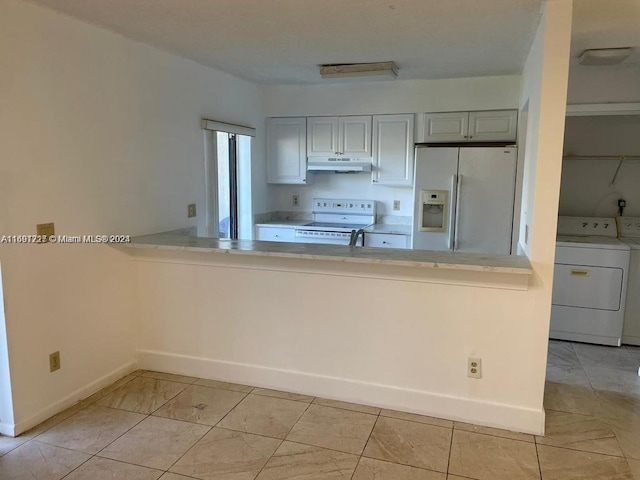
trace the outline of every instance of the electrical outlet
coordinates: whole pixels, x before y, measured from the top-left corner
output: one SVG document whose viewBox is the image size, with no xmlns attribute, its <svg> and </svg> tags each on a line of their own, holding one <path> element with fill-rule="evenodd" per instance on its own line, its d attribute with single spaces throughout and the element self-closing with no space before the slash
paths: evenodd
<svg viewBox="0 0 640 480">
<path fill-rule="evenodd" d="M 188 205 L 188 218 L 196 217 L 196 204 L 194 203 Z"/>
<path fill-rule="evenodd" d="M 393 203 L 393 210 L 395 211 L 399 211 L 400 209 L 400 200 L 394 200 Z"/>
<path fill-rule="evenodd" d="M 60 362 L 60 353 L 61 352 L 57 351 L 55 352 L 50 354 L 49 356 L 49 360 L 50 372 L 53 372 L 59 370 L 61 365 Z"/>
<path fill-rule="evenodd" d="M 475 378 L 479 379 L 482 378 L 482 360 L 479 358 L 474 358 L 470 357 L 468 359 L 467 376 L 471 378 Z"/>
<path fill-rule="evenodd" d="M 292 205 L 297 207 L 298 205 L 299 207 L 299 196 L 298 194 L 294 194 L 292 197 Z"/>
<path fill-rule="evenodd" d="M 37 236 L 45 242 L 48 242 L 48 237 L 54 235 L 55 235 L 55 228 L 54 223 L 45 223 L 43 224 L 36 224 L 36 230 Z"/>
</svg>

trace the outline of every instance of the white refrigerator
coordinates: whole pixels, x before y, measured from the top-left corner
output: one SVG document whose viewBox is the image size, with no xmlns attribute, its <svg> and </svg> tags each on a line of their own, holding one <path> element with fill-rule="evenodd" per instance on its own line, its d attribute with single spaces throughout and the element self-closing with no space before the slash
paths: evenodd
<svg viewBox="0 0 640 480">
<path fill-rule="evenodd" d="M 502 147 L 441 147 L 416 145 L 416 150 L 414 194 L 414 210 L 412 243 L 414 249 L 474 253 L 511 254 L 517 155 L 517 148 L 512 146 Z"/>
</svg>

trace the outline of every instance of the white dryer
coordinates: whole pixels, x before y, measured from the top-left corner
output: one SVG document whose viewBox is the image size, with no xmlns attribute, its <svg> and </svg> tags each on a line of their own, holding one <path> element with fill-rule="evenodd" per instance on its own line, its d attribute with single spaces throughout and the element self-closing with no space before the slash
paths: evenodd
<svg viewBox="0 0 640 480">
<path fill-rule="evenodd" d="M 627 288 L 627 280 L 630 256 L 630 246 L 617 238 L 616 221 L 612 218 L 574 217 L 559 217 L 556 250 L 551 318 L 550 338 L 616 346 L 621 344 Z"/>
<path fill-rule="evenodd" d="M 630 263 L 628 277 L 628 293 L 626 301 L 623 332 L 622 342 L 626 344 L 640 346 L 640 217 L 617 217 L 617 222 L 619 238 L 630 246 L 631 250 L 630 257 Z"/>
</svg>

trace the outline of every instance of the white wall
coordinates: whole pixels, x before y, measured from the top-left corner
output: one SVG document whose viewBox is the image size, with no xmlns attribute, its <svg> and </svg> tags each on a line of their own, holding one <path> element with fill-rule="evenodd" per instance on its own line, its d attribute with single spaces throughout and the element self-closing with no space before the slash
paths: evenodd
<svg viewBox="0 0 640 480">
<path fill-rule="evenodd" d="M 446 111 L 459 111 L 493 109 L 518 109 L 520 76 L 511 76 L 465 78 L 441 80 L 417 80 L 365 82 L 303 86 L 287 85 L 263 87 L 263 109 L 266 117 L 412 113 Z M 271 194 L 275 200 L 274 206 L 277 210 L 292 211 L 310 211 L 314 197 L 339 197 L 355 199 L 372 199 L 378 201 L 379 215 L 412 216 L 413 193 L 411 187 L 388 187 L 371 184 L 371 175 L 365 174 L 350 175 L 310 174 L 310 184 L 303 186 L 271 186 Z M 300 203 L 298 207 L 291 206 L 294 193 L 300 195 Z M 393 200 L 401 200 L 401 211 L 393 211 Z"/>
<path fill-rule="evenodd" d="M 610 184 L 620 163 L 616 159 L 598 160 L 570 160 L 564 159 L 560 200 L 560 214 L 565 215 L 590 216 L 615 216 L 618 210 L 617 203 L 618 199 L 623 198 L 628 202 L 624 214 L 631 216 L 640 216 L 640 160 L 626 161 L 622 164 L 614 185 Z M 596 116 L 592 117 L 567 117 L 565 130 L 564 155 L 604 156 L 640 156 L 640 116 Z"/>
<path fill-rule="evenodd" d="M 204 223 L 204 142 L 199 120 L 203 117 L 260 128 L 254 158 L 256 181 L 253 200 L 258 210 L 265 207 L 264 167 L 260 89 L 241 80 L 25 2 L 9 0 L 0 2 L 0 56 L 2 60 L 0 118 L 0 234 L 34 234 L 36 223 L 55 222 L 57 234 L 138 234 L 195 225 L 186 218 L 186 205 L 195 201 L 200 209 L 196 222 Z M 131 260 L 108 246 L 92 245 L 0 245 L 15 419 L 20 431 L 96 388 L 94 383 L 131 367 L 137 340 Z M 60 350 L 62 369 L 51 375 L 48 370 L 48 354 Z"/>
<path fill-rule="evenodd" d="M 596 67 L 590 66 L 572 65 L 569 77 L 568 104 L 613 103 L 631 103 L 640 102 L 640 64 L 623 64 L 616 66 L 604 66 Z"/>
<path fill-rule="evenodd" d="M 524 67 L 520 105 L 527 113 L 527 126 L 524 162 L 523 193 L 521 212 L 520 246 L 530 259 L 535 271 L 532 293 L 532 320 L 535 325 L 535 331 L 528 339 L 534 349 L 536 367 L 530 376 L 531 388 L 535 390 L 535 397 L 531 400 L 542 406 L 546 369 L 546 354 L 550 315 L 559 193 L 560 184 L 571 28 L 572 0 L 548 0 L 545 5 L 543 17 Z"/>
</svg>

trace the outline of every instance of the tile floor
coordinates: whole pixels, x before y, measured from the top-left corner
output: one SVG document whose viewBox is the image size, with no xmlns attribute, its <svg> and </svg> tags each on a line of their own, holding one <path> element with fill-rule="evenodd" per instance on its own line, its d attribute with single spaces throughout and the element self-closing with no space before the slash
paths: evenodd
<svg viewBox="0 0 640 480">
<path fill-rule="evenodd" d="M 187 479 L 218 480 L 450 480 L 555 479 L 640 480 L 640 377 L 636 374 L 640 363 L 640 348 L 614 348 L 550 341 L 546 394 L 547 434 L 541 437 L 301 395 L 156 372 L 136 371 L 16 439 L 0 436 L 0 480 L 114 480 L 183 480 Z"/>
</svg>

